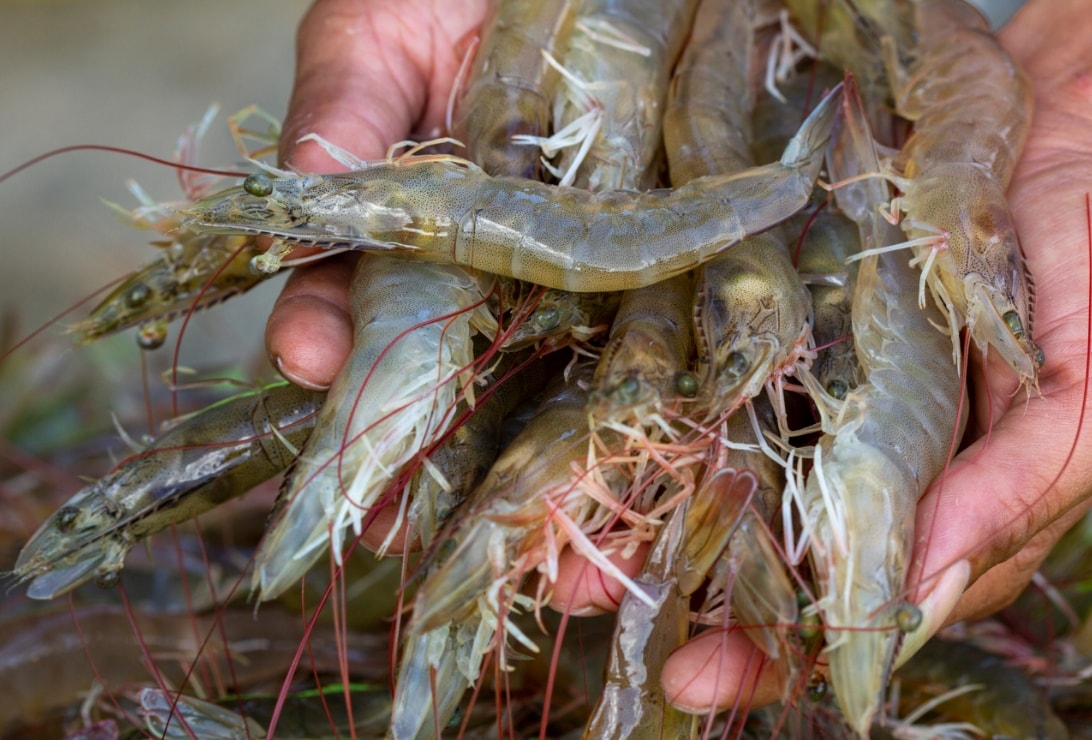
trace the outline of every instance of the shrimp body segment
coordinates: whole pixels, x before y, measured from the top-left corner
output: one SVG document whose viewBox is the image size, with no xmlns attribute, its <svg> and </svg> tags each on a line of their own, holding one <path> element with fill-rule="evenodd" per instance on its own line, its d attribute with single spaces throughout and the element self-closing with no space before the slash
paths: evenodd
<svg viewBox="0 0 1092 740">
<path fill-rule="evenodd" d="M 628 289 L 654 283 L 692 268 L 748 236 L 776 225 L 808 202 L 841 94 L 830 95 L 812 114 L 788 146 L 780 162 L 721 177 L 703 178 L 675 190 L 640 193 L 611 191 L 595 194 L 581 189 L 552 186 L 510 177 L 491 177 L 472 163 L 452 157 L 426 157 L 380 162 L 355 172 L 332 175 L 304 175 L 269 179 L 267 195 L 252 195 L 241 187 L 229 189 L 196 204 L 186 211 L 190 228 L 216 232 L 265 234 L 289 243 L 332 248 L 399 250 L 419 259 L 455 263 L 552 287 L 583 292 Z"/>
</svg>

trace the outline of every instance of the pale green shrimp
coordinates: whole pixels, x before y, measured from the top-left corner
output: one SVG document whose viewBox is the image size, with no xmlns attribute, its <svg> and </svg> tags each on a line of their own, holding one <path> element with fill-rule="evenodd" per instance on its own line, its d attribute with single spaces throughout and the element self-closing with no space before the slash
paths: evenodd
<svg viewBox="0 0 1092 740">
<path fill-rule="evenodd" d="M 572 26 L 574 14 L 574 0 L 496 0 L 483 26 L 484 30 L 473 64 L 467 92 L 456 101 L 451 130 L 454 137 L 466 144 L 468 159 L 477 163 L 490 175 L 510 175 L 537 180 L 541 167 L 536 147 L 513 143 L 513 136 L 544 137 L 550 129 L 551 103 L 560 75 L 544 58 L 543 53 L 556 54 L 557 45 L 564 43 Z"/>
<path fill-rule="evenodd" d="M 41 526 L 22 550 L 14 568 L 14 576 L 21 581 L 32 581 L 27 592 L 31 598 L 48 599 L 60 595 L 94 577 L 104 584 L 114 583 L 129 550 L 149 535 L 192 518 L 242 494 L 288 467 L 314 426 L 316 414 L 326 395 L 280 382 L 221 402 L 184 419 L 159 436 L 149 447 L 125 461 L 117 470 L 79 492 Z"/>
<path fill-rule="evenodd" d="M 285 499 L 256 556 L 255 583 L 263 600 L 273 598 L 298 581 L 305 571 L 329 548 L 339 562 L 347 529 L 358 535 L 383 492 L 414 457 L 440 437 L 451 424 L 460 389 L 472 381 L 472 326 L 495 332 L 495 321 L 484 304 L 490 280 L 484 284 L 461 268 L 447 265 L 421 265 L 393 256 L 365 255 L 358 263 L 350 290 L 353 300 L 354 347 L 348 362 L 333 383 L 314 430 L 283 488 Z"/>
<path fill-rule="evenodd" d="M 507 619 L 511 610 L 528 606 L 528 598 L 517 593 L 524 577 L 538 569 L 555 578 L 558 553 L 567 541 L 584 542 L 583 552 L 613 572 L 618 572 L 580 532 L 601 530 L 610 511 L 593 505 L 579 485 L 572 466 L 585 466 L 590 451 L 585 408 L 588 393 L 580 387 L 591 375 L 587 365 L 573 368 L 568 383 L 559 379 L 547 389 L 535 416 L 505 450 L 479 486 L 461 506 L 441 548 L 433 554 L 424 580 L 418 589 L 396 690 L 392 732 L 397 738 L 431 732 L 436 718 L 443 727 L 463 690 L 478 678 L 481 660 L 492 649 L 500 666 L 509 664 L 505 635 L 512 635 L 526 650 L 537 651 L 536 645 Z M 433 672 L 438 676 L 434 696 L 430 676 Z"/>
<path fill-rule="evenodd" d="M 694 282 L 689 274 L 682 274 L 658 284 L 624 292 L 607 344 L 604 348 L 593 379 L 594 391 L 588 405 L 593 425 L 627 422 L 631 417 L 648 424 L 653 416 L 676 401 L 693 398 L 698 393 L 698 380 L 688 369 L 693 346 L 693 337 L 690 327 L 690 306 Z"/>
<path fill-rule="evenodd" d="M 731 250 L 704 264 L 700 272 L 694 310 L 698 349 L 698 372 L 703 388 L 701 403 L 709 417 L 716 417 L 758 394 L 770 379 L 779 384 L 782 374 L 792 374 L 794 365 L 808 360 L 810 298 L 796 273 L 780 234 L 773 232 L 748 238 Z M 751 2 L 702 6 L 697 23 L 698 35 L 684 53 L 678 75 L 689 75 L 671 86 L 674 96 L 667 106 L 672 115 L 671 140 L 678 151 L 669 151 L 672 181 L 680 184 L 697 177 L 722 174 L 716 167 L 740 169 L 747 165 L 752 101 L 749 91 L 749 64 L 753 42 Z M 704 69 L 710 54 L 722 54 L 723 47 L 738 49 L 737 68 L 719 68 L 720 73 L 712 76 Z M 708 117 L 709 101 L 723 101 L 723 116 L 732 115 L 726 127 L 689 125 L 691 120 L 702 122 Z M 718 144 L 727 129 L 727 144 L 722 150 Z M 703 154 L 717 150 L 717 156 Z"/>
<path fill-rule="evenodd" d="M 83 342 L 90 342 L 140 324 L 138 340 L 143 349 L 154 349 L 165 340 L 167 323 L 189 312 L 209 307 L 248 290 L 265 279 L 250 268 L 251 261 L 264 251 L 253 237 L 199 234 L 182 228 L 160 257 L 129 277 L 92 310 L 88 317 L 69 329 Z"/>
<path fill-rule="evenodd" d="M 855 731 L 864 734 L 882 703 L 900 635 L 896 622 L 914 538 L 916 501 L 947 464 L 952 444 L 965 423 L 959 406 L 964 385 L 949 357 L 951 339 L 939 329 L 941 314 L 934 304 L 918 305 L 915 288 L 917 273 L 900 254 L 868 255 L 860 265 L 853 302 L 853 336 L 865 383 L 848 393 L 842 402 L 828 402 L 826 394 L 813 395 L 824 414 L 824 433 L 814 452 L 814 465 L 802 490 L 793 479 L 789 491 L 797 502 L 819 591 L 818 609 L 823 618 L 832 686 L 845 716 Z M 885 243 L 887 227 L 875 207 L 887 196 L 880 180 L 867 179 L 851 185 L 858 192 L 837 192 L 840 201 L 858 203 L 847 211 L 859 219 L 863 245 Z M 863 114 L 858 110 L 853 119 L 863 125 L 849 128 L 836 178 L 874 170 L 876 156 Z"/>
<path fill-rule="evenodd" d="M 450 157 L 412 157 L 374 163 L 362 170 L 334 175 L 303 175 L 272 178 L 255 174 L 243 185 L 203 200 L 186 211 L 188 227 L 212 232 L 267 234 L 288 243 L 333 248 L 398 250 L 425 261 L 452 262 L 553 287 L 584 292 L 628 289 L 658 282 L 700 264 L 752 234 L 772 227 L 807 203 L 840 98 L 840 91 L 826 99 L 807 120 L 778 163 L 725 176 L 702 178 L 672 191 L 591 193 L 580 189 L 551 186 L 515 178 L 491 177 L 470 162 Z M 279 265 L 278 254 L 266 259 L 267 267 Z"/>
<path fill-rule="evenodd" d="M 914 132 L 893 164 L 899 174 L 890 178 L 903 193 L 892 204 L 893 213 L 903 212 L 902 224 L 931 289 L 948 316 L 954 348 L 959 349 L 958 329 L 965 325 L 981 351 L 994 348 L 1028 388 L 1038 388 L 1037 375 L 1045 357 L 1032 340 L 1033 288 L 1005 194 L 1030 127 L 1033 97 L 1027 78 L 1002 48 L 982 15 L 963 0 L 918 0 L 912 4 L 915 47 L 895 49 L 893 40 L 887 44 L 889 71 L 898 114 L 915 122 Z M 895 58 L 896 53 L 909 55 L 910 63 L 904 69 Z"/>
</svg>

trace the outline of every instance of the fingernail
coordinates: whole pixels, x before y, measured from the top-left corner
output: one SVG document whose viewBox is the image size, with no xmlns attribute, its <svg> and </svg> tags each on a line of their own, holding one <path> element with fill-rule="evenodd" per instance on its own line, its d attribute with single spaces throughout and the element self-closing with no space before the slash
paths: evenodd
<svg viewBox="0 0 1092 740">
<path fill-rule="evenodd" d="M 938 577 L 934 590 L 917 605 L 922 614 L 922 623 L 917 629 L 905 636 L 895 663 L 896 668 L 900 666 L 916 653 L 938 631 L 954 608 L 966 589 L 970 580 L 971 566 L 969 560 L 960 560 L 951 566 Z"/>
<path fill-rule="evenodd" d="M 286 370 L 283 364 L 282 358 L 278 355 L 274 354 L 270 358 L 276 370 L 287 380 L 296 385 L 309 390 L 322 391 L 328 390 L 329 386 L 319 385 L 304 379 Z"/>
</svg>

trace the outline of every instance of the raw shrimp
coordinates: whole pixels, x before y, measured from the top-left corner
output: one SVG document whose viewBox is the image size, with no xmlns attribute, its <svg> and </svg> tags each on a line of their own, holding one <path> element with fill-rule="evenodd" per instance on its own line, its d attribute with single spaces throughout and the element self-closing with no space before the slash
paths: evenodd
<svg viewBox="0 0 1092 740">
<path fill-rule="evenodd" d="M 887 34 L 883 39 L 888 75 L 898 114 L 914 122 L 913 134 L 884 173 L 903 194 L 890 203 L 893 215 L 902 214 L 902 227 L 909 239 L 905 244 L 878 248 L 913 247 L 916 263 L 923 265 L 921 299 L 927 283 L 946 314 L 957 364 L 960 351 L 959 329 L 966 326 L 981 351 L 993 347 L 1029 389 L 1037 388 L 1037 373 L 1045 358 L 1032 340 L 1033 288 L 1005 195 L 1030 127 L 1033 97 L 1027 78 L 998 43 L 981 13 L 962 0 L 917 0 L 900 14 L 891 10 L 889 3 L 868 3 L 863 13 Z"/>
<path fill-rule="evenodd" d="M 736 247 L 701 266 L 694 310 L 698 341 L 698 372 L 703 389 L 702 407 L 715 417 L 758 394 L 769 379 L 792 373 L 793 364 L 808 356 L 810 301 L 778 233 L 774 232 L 746 239 Z M 679 184 L 695 177 L 722 174 L 713 167 L 743 168 L 749 161 L 749 120 L 751 109 L 748 74 L 753 37 L 750 2 L 723 5 L 707 4 L 702 7 L 697 24 L 702 34 L 688 46 L 679 68 L 691 78 L 673 84 L 671 139 L 679 151 L 669 151 L 672 181 Z M 719 149 L 721 131 L 714 126 L 689 126 L 691 106 L 698 111 L 693 120 L 704 121 L 709 100 L 726 101 L 724 115 L 732 115 L 726 149 Z M 722 54 L 725 47 L 739 50 L 738 66 L 711 77 L 702 65 L 712 53 Z M 732 150 L 741 155 L 737 160 L 727 156 Z M 716 149 L 718 156 L 703 156 Z"/>
<path fill-rule="evenodd" d="M 643 422 L 674 401 L 693 397 L 698 392 L 697 381 L 688 368 L 694 340 L 689 324 L 693 280 L 689 274 L 682 274 L 655 285 L 624 292 L 607 344 L 604 348 L 593 379 L 594 391 L 590 399 L 589 411 L 593 424 L 625 422 L 631 416 Z"/>
<path fill-rule="evenodd" d="M 497 666 L 507 666 L 509 660 L 503 635 L 513 635 L 527 650 L 538 650 L 511 622 L 508 614 L 530 601 L 517 593 L 524 577 L 539 568 L 549 576 L 555 572 L 559 549 L 583 531 L 599 531 L 610 518 L 610 511 L 597 505 L 578 488 L 573 466 L 585 466 L 589 450 L 585 409 L 588 394 L 579 386 L 591 376 L 589 366 L 573 367 L 568 383 L 559 379 L 547 390 L 536 415 L 504 451 L 486 477 L 460 509 L 455 523 L 449 526 L 445 546 L 434 555 L 424 580 L 417 592 L 406 650 L 396 688 L 394 726 L 420 731 L 430 730 L 437 720 L 442 728 L 454 706 L 449 687 L 455 683 L 464 688 L 477 679 L 481 660 L 490 649 L 495 649 Z M 449 684 L 436 683 L 436 696 L 430 684 L 430 672 L 454 677 Z M 608 430 L 601 434 L 603 444 L 617 443 L 617 436 Z"/>
<path fill-rule="evenodd" d="M 336 560 L 340 561 L 346 528 L 358 535 L 384 490 L 412 459 L 440 437 L 452 422 L 459 386 L 472 381 L 471 323 L 492 333 L 497 326 L 483 299 L 489 287 L 458 266 L 417 264 L 396 256 L 364 255 L 356 267 L 350 291 L 353 297 L 354 348 L 348 363 L 335 380 L 314 430 L 283 488 L 284 500 L 256 555 L 255 582 L 262 599 L 271 599 L 296 582 L 324 551 L 328 541 Z"/>
<path fill-rule="evenodd" d="M 730 247 L 749 234 L 769 228 L 806 205 L 840 97 L 840 90 L 816 109 L 786 149 L 781 162 L 727 176 L 703 178 L 672 191 L 591 193 L 580 189 L 551 186 L 514 178 L 490 177 L 474 164 L 452 157 L 413 157 L 375 163 L 358 171 L 336 175 L 254 176 L 243 187 L 233 188 L 198 203 L 186 211 L 189 227 L 212 232 L 267 234 L 288 243 L 334 248 L 395 249 L 424 260 L 454 262 L 556 288 L 584 291 L 620 290 L 653 283 L 684 271 Z M 274 267 L 279 257 L 273 254 L 268 261 Z"/>
<path fill-rule="evenodd" d="M 139 324 L 141 328 L 138 337 L 141 346 L 150 349 L 160 346 L 165 338 L 167 323 L 184 314 L 214 305 L 250 289 L 263 280 L 263 276 L 250 269 L 251 260 L 262 252 L 255 239 L 238 236 L 199 234 L 182 228 L 160 257 L 129 277 L 93 310 L 87 318 L 69 329 L 84 342 L 96 340 Z"/>
<path fill-rule="evenodd" d="M 616 292 L 594 293 L 578 293 L 548 288 L 535 304 L 533 311 L 507 333 L 501 346 L 502 351 L 516 350 L 531 344 L 546 341 L 558 341 L 567 336 L 582 339 L 589 338 L 614 316 L 619 304 L 620 295 Z"/>
<path fill-rule="evenodd" d="M 853 302 L 853 336 L 865 383 L 848 393 L 842 402 L 826 403 L 820 395 L 814 396 L 823 415 L 824 434 L 814 450 L 814 465 L 803 490 L 789 486 L 798 504 L 819 591 L 818 605 L 826 632 L 831 679 L 838 703 L 853 729 L 864 735 L 881 703 L 900 636 L 895 622 L 914 538 L 915 509 L 920 495 L 946 465 L 952 444 L 966 421 L 960 401 L 964 385 L 948 354 L 951 339 L 939 330 L 939 309 L 931 303 L 918 307 L 913 288 L 917 274 L 901 255 L 887 252 L 868 255 L 860 265 Z M 840 204 L 856 204 L 846 212 L 859 223 L 862 245 L 885 243 L 891 229 L 878 215 L 877 205 L 887 196 L 881 181 L 865 178 L 836 193 Z M 851 121 L 861 126 L 847 126 L 832 173 L 840 178 L 873 170 L 877 163 L 870 133 L 856 96 L 851 94 Z"/>
<path fill-rule="evenodd" d="M 693 0 L 582 0 L 578 7 L 575 27 L 561 51 L 566 79 L 554 102 L 554 136 L 540 143 L 547 154 L 561 148 L 561 156 L 556 165 L 561 182 L 596 191 L 624 189 L 644 190 L 656 184 L 658 153 L 660 149 L 661 112 L 672 67 L 686 39 L 697 2 Z"/>
<path fill-rule="evenodd" d="M 147 449 L 127 460 L 116 471 L 79 492 L 44 523 L 21 551 L 13 572 L 19 580 L 32 580 L 27 594 L 33 598 L 50 599 L 94 577 L 112 581 L 130 549 L 148 535 L 194 517 L 244 493 L 288 467 L 311 430 L 325 393 L 305 390 L 283 382 L 222 401 L 182 421 L 158 437 Z"/>
<path fill-rule="evenodd" d="M 543 53 L 554 54 L 557 45 L 563 43 L 571 29 L 573 17 L 573 0 L 497 0 L 485 22 L 481 44 L 476 54 L 468 90 L 456 103 L 451 134 L 467 145 L 467 159 L 477 163 L 489 175 L 509 175 L 537 180 L 541 169 L 537 148 L 513 143 L 513 136 L 545 137 L 549 129 L 551 100 L 560 75 L 544 58 Z"/>
<path fill-rule="evenodd" d="M 934 639 L 926 644 L 896 672 L 892 682 L 897 682 L 900 713 L 904 713 L 957 687 L 970 688 L 938 704 L 933 711 L 946 721 L 970 722 L 984 737 L 1040 738 L 1044 740 L 1059 740 L 1069 737 L 1069 732 L 1046 700 L 1044 688 L 1036 685 L 1018 667 L 1006 664 L 1001 656 L 985 651 L 968 642 Z"/>
</svg>

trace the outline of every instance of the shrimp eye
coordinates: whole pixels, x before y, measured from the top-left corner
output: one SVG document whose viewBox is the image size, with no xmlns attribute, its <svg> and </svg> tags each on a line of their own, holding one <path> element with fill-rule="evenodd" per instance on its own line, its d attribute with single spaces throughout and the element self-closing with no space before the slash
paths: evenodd
<svg viewBox="0 0 1092 740">
<path fill-rule="evenodd" d="M 696 396 L 698 392 L 698 381 L 695 375 L 687 371 L 684 371 L 677 374 L 675 380 L 675 387 L 678 394 L 686 398 L 692 398 Z"/>
<path fill-rule="evenodd" d="M 81 512 L 78 508 L 70 506 L 64 506 L 57 511 L 54 521 L 58 530 L 62 532 L 68 532 L 72 530 L 80 516 Z"/>
<path fill-rule="evenodd" d="M 120 580 L 118 572 L 110 570 L 112 571 L 99 572 L 95 577 L 95 583 L 101 588 L 107 589 L 117 586 Z"/>
<path fill-rule="evenodd" d="M 909 633 L 915 631 L 922 624 L 923 618 L 921 610 L 917 606 L 907 603 L 902 605 L 896 610 L 895 617 L 896 624 L 899 630 L 904 633 Z"/>
<path fill-rule="evenodd" d="M 140 325 L 137 335 L 137 342 L 140 348 L 144 350 L 153 350 L 162 346 L 166 339 L 167 335 L 167 326 L 166 322 L 160 321 L 151 321 Z"/>
<path fill-rule="evenodd" d="M 273 185 L 272 181 L 268 175 L 260 173 L 254 173 L 246 177 L 242 186 L 245 191 L 252 196 L 263 197 L 270 195 L 273 191 Z"/>
<path fill-rule="evenodd" d="M 147 285 L 141 284 L 137 284 L 125 294 L 125 304 L 131 308 L 137 308 L 145 304 L 151 295 L 151 290 Z"/>
<path fill-rule="evenodd" d="M 1038 367 L 1042 367 L 1045 362 L 1045 355 L 1043 351 L 1040 347 L 1036 346 L 1035 349 L 1035 361 Z"/>
<path fill-rule="evenodd" d="M 1013 336 L 1020 339 L 1024 334 L 1024 329 L 1019 315 L 1014 309 L 1003 313 L 1002 319 Z"/>
<path fill-rule="evenodd" d="M 847 385 L 843 380 L 834 379 L 829 382 L 826 389 L 829 394 L 836 399 L 840 400 L 844 399 L 849 390 Z"/>
<path fill-rule="evenodd" d="M 621 381 L 616 388 L 616 392 L 619 399 L 622 403 L 631 403 L 637 399 L 640 389 L 640 382 L 636 379 L 632 377 L 628 377 Z"/>
<path fill-rule="evenodd" d="M 727 355 L 724 367 L 724 372 L 730 379 L 737 379 L 743 376 L 749 368 L 749 362 L 744 354 L 735 350 Z"/>
<path fill-rule="evenodd" d="M 555 308 L 540 308 L 534 312 L 532 319 L 534 323 L 540 330 L 545 331 L 556 328 L 560 322 L 560 312 Z"/>
<path fill-rule="evenodd" d="M 814 683 L 808 686 L 808 694 L 810 701 L 817 702 L 821 700 L 826 696 L 829 687 L 826 681 L 821 679 Z"/>
</svg>

